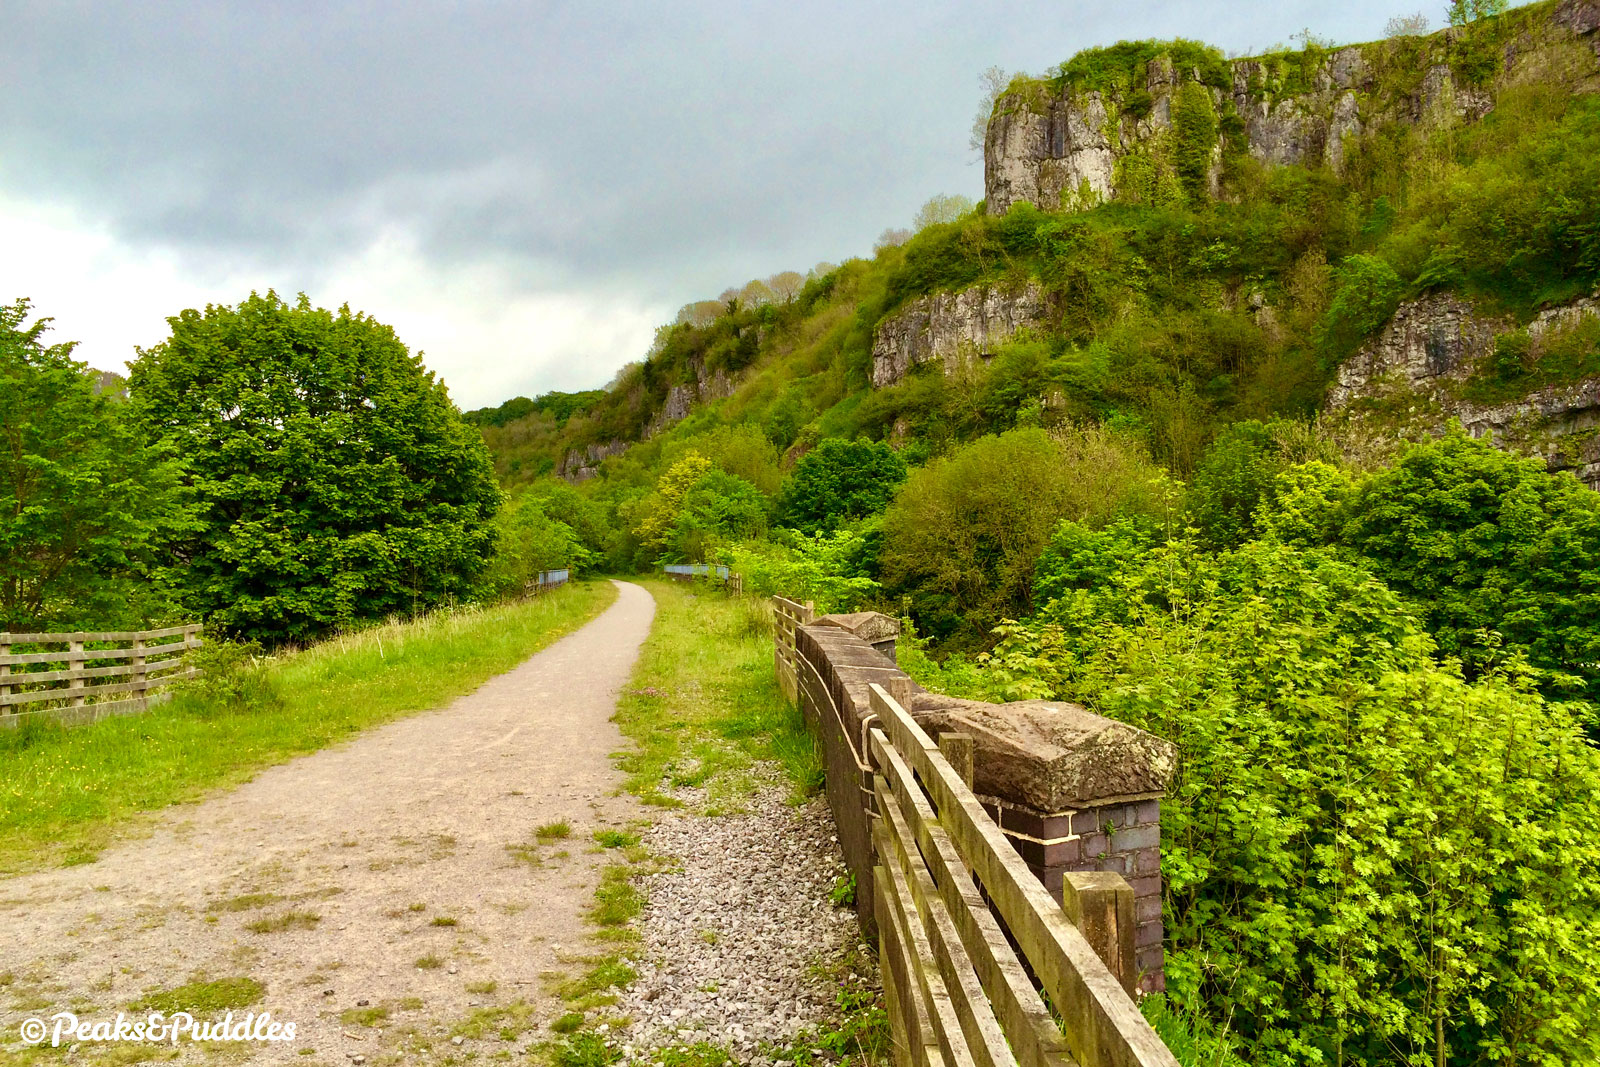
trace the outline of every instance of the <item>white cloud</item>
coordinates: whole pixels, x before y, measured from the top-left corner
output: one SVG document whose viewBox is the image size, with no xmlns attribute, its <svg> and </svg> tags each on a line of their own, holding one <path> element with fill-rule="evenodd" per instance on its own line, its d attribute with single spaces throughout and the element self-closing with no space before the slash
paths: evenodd
<svg viewBox="0 0 1600 1067">
<path fill-rule="evenodd" d="M 118 240 L 109 228 L 66 206 L 23 201 L 0 193 L 0 245 L 11 252 L 0 259 L 0 301 L 29 297 L 37 314 L 55 318 L 52 341 L 78 340 L 77 357 L 98 368 L 123 371 L 136 346 L 150 346 L 167 336 L 166 316 L 208 303 L 235 303 L 253 290 L 275 288 L 288 298 L 303 288 L 316 304 L 333 307 L 346 303 L 390 325 L 445 380 L 458 404 L 466 408 L 496 404 L 514 395 L 597 387 L 607 381 L 618 366 L 645 353 L 656 326 L 670 317 L 671 309 L 639 302 L 623 293 L 526 290 L 518 285 L 517 263 L 488 261 L 445 267 L 429 261 L 412 235 L 390 226 L 356 253 L 333 257 L 312 279 L 284 266 L 233 261 L 145 244 L 135 247 Z"/>
</svg>

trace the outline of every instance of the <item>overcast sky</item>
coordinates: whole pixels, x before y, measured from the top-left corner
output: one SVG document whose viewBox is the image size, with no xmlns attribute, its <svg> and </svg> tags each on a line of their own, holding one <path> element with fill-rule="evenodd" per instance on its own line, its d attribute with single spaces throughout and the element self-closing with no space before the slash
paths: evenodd
<svg viewBox="0 0 1600 1067">
<path fill-rule="evenodd" d="M 824 3 L 245 3 L 0 0 L 0 302 L 26 295 L 91 365 L 111 370 L 166 336 L 165 316 L 270 288 L 333 308 L 345 302 L 388 323 L 442 375 L 462 407 L 604 384 L 680 306 L 756 277 L 867 253 L 885 227 L 906 225 L 919 205 L 938 192 L 982 197 L 982 168 L 966 144 L 985 67 L 1040 73 L 1083 47 L 1139 37 L 1194 36 L 1239 54 L 1286 42 L 1304 27 L 1342 42 L 1377 38 L 1386 20 L 1414 3 L 1083 2 L 842 4 Z M 1445 4 L 1424 8 L 1437 26 Z"/>
</svg>

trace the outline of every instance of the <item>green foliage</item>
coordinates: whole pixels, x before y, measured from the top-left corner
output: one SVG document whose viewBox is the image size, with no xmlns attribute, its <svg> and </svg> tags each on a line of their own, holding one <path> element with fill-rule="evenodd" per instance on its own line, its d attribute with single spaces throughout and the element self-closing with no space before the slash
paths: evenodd
<svg viewBox="0 0 1600 1067">
<path fill-rule="evenodd" d="M 237 307 L 214 306 L 169 318 L 171 337 L 135 360 L 129 378 L 132 413 L 147 439 L 184 458 L 186 483 L 199 505 L 195 521 L 166 544 L 164 574 L 189 609 L 200 612 L 221 630 L 269 643 L 314 638 L 338 627 L 400 611 L 415 613 L 469 591 L 494 552 L 491 520 L 500 502 L 486 451 L 476 432 L 462 423 L 444 388 L 383 324 L 345 308 L 336 313 L 314 308 L 304 296 L 293 307 L 271 293 L 251 296 Z"/>
<path fill-rule="evenodd" d="M 886 592 L 912 596 L 918 624 L 928 632 L 966 644 L 981 642 L 1000 618 L 1022 616 L 1030 610 L 1034 564 L 1061 519 L 1081 519 L 1100 526 L 1124 511 L 1157 523 L 1165 520 L 1169 504 L 1168 480 L 1133 441 L 1104 429 L 1070 430 L 1054 436 L 1038 429 L 1024 429 L 982 439 L 913 473 L 884 516 L 880 565 Z"/>
<path fill-rule="evenodd" d="M 733 546 L 723 554 L 723 561 L 744 578 L 746 591 L 763 596 L 779 595 L 801 601 L 812 600 L 820 613 L 853 611 L 863 608 L 879 590 L 879 584 L 867 574 L 876 531 L 841 529 L 827 533 L 778 535 L 780 539 L 766 543 L 749 543 Z"/>
<path fill-rule="evenodd" d="M 1191 515 L 1205 540 L 1212 545 L 1232 547 L 1256 538 L 1262 531 L 1256 519 L 1257 509 L 1274 493 L 1278 476 L 1292 466 L 1314 458 L 1333 459 L 1332 446 L 1318 439 L 1306 424 L 1280 421 L 1269 424 L 1249 420 L 1231 425 L 1211 444 L 1191 483 L 1188 495 Z"/>
<path fill-rule="evenodd" d="M 526 417 L 537 412 L 547 415 L 562 427 L 572 416 L 584 414 L 596 405 L 606 394 L 606 390 L 587 390 L 573 393 L 552 391 L 532 400 L 520 396 L 507 401 L 494 408 L 483 408 L 461 413 L 463 420 L 481 426 L 504 427 L 509 423 Z"/>
<path fill-rule="evenodd" d="M 1218 124 L 1217 115 L 1208 90 L 1197 82 L 1185 82 L 1174 93 L 1171 112 L 1174 166 L 1179 180 L 1191 203 L 1202 204 L 1210 200 L 1209 175 L 1213 150 L 1217 144 Z"/>
<path fill-rule="evenodd" d="M 906 465 L 901 456 L 885 444 L 862 440 L 848 441 L 837 438 L 826 438 L 799 460 L 783 487 L 778 500 L 779 521 L 808 534 L 831 530 L 882 511 L 906 478 Z"/>
<path fill-rule="evenodd" d="M 1443 438 L 1410 448 L 1393 467 L 1366 478 L 1331 518 L 1322 539 L 1348 547 L 1393 589 L 1412 600 L 1443 652 L 1460 657 L 1472 674 L 1488 672 L 1515 654 L 1543 672 L 1546 692 L 1600 700 L 1600 498 L 1567 475 L 1549 475 L 1542 462 L 1514 457 L 1455 429 Z"/>
<path fill-rule="evenodd" d="M 525 491 L 501 509 L 493 521 L 498 541 L 493 561 L 481 584 L 484 589 L 496 596 L 522 595 L 528 591 L 542 571 L 566 568 L 576 573 L 592 565 L 597 558 L 570 524 L 550 515 L 551 498 Z"/>
<path fill-rule="evenodd" d="M 1178 773 L 1162 809 L 1168 989 L 1200 1012 L 1204 1030 L 1226 1025 L 1236 1037 L 1240 1059 L 1258 1065 L 1500 1062 L 1573 1063 L 1600 1056 L 1600 1036 L 1589 1023 L 1600 1011 L 1600 847 L 1591 831 L 1600 815 L 1600 754 L 1583 740 L 1570 706 L 1548 703 L 1516 676 L 1488 671 L 1474 684 L 1433 659 L 1433 644 L 1404 601 L 1363 570 L 1316 551 L 1260 541 L 1214 556 L 1187 542 L 1130 544 L 1126 529 L 1058 535 L 1063 571 L 1077 575 L 1033 621 L 1012 627 L 987 661 L 993 683 L 1009 695 L 1072 699 L 1175 742 Z"/>
<path fill-rule="evenodd" d="M 1148 65 L 1159 58 L 1170 60 L 1174 71 L 1180 78 L 1192 78 L 1201 84 L 1223 89 L 1230 88 L 1231 80 L 1228 64 L 1220 51 L 1205 44 L 1180 38 L 1169 41 L 1147 40 L 1119 42 L 1113 46 L 1090 48 L 1078 53 L 1057 68 L 1054 79 L 1058 86 L 1083 91 L 1124 92 L 1141 87 Z"/>
<path fill-rule="evenodd" d="M 1508 0 L 1451 0 L 1448 12 L 1449 23 L 1453 26 L 1462 26 L 1480 19 L 1501 15 L 1506 9 Z"/>
<path fill-rule="evenodd" d="M 1157 993 L 1141 999 L 1139 1006 L 1146 1019 L 1182 1067 L 1248 1067 L 1237 1054 L 1236 1043 L 1223 1027 L 1214 1027 L 1200 1012 L 1188 1009 L 1177 1003 L 1170 994 Z"/>
<path fill-rule="evenodd" d="M 172 610 L 148 584 L 156 543 L 188 520 L 177 480 L 180 466 L 167 451 L 143 445 L 129 424 L 124 404 L 96 391 L 94 373 L 71 357 L 73 343 L 44 345 L 49 318 L 25 325 L 31 309 L 27 300 L 0 307 L 0 631 L 29 632 L 52 629 L 119 629 L 157 619 Z"/>
<path fill-rule="evenodd" d="M 1393 315 L 1403 294 L 1404 284 L 1392 266 L 1378 255 L 1358 254 L 1349 257 L 1340 264 L 1335 273 L 1337 289 L 1320 328 L 1321 342 L 1336 357 L 1347 355 L 1378 330 Z"/>
</svg>

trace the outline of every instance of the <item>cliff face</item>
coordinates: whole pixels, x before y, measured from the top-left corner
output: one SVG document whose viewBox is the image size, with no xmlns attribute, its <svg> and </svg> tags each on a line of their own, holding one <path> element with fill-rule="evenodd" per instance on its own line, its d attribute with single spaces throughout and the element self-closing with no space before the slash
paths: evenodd
<svg viewBox="0 0 1600 1067">
<path fill-rule="evenodd" d="M 1453 28 L 1425 38 L 1404 38 L 1316 53 L 1295 53 L 1236 60 L 1209 71 L 1176 67 L 1169 55 L 1157 56 L 1135 68 L 1128 82 L 1097 89 L 1077 88 L 1063 80 L 1016 83 L 999 99 L 988 129 L 985 150 L 985 204 L 991 214 L 1004 214 L 1014 203 L 1030 202 L 1045 210 L 1114 198 L 1146 200 L 1159 196 L 1164 172 L 1175 189 L 1175 153 L 1198 152 L 1209 192 L 1219 195 L 1226 154 L 1237 151 L 1265 164 L 1327 165 L 1340 174 L 1364 136 L 1392 123 L 1433 124 L 1476 120 L 1492 109 L 1497 88 L 1531 78 L 1564 83 L 1575 92 L 1600 90 L 1600 0 L 1563 0 L 1505 16 L 1493 40 L 1471 36 L 1492 31 Z M 1174 121 L 1186 104 L 1199 122 Z"/>
<path fill-rule="evenodd" d="M 685 418 L 700 404 L 731 396 L 737 384 L 738 375 L 730 375 L 720 368 L 708 371 L 702 361 L 690 364 L 694 376 L 693 380 L 672 385 L 644 429 L 640 440 L 647 440 Z M 556 468 L 558 476 L 575 483 L 597 476 L 603 460 L 624 452 L 635 442 L 614 439 L 566 450 Z"/>
<path fill-rule="evenodd" d="M 1044 295 L 1037 283 L 1030 283 L 1013 292 L 996 286 L 977 286 L 956 293 L 942 292 L 913 300 L 878 324 L 873 339 L 871 384 L 878 389 L 899 381 L 916 365 L 937 359 L 943 361 L 948 371 L 967 359 L 990 357 L 998 347 L 1022 329 L 1042 321 L 1047 310 Z"/>
<path fill-rule="evenodd" d="M 696 404 L 724 398 L 731 395 L 736 384 L 734 379 L 721 369 L 708 372 L 702 363 L 693 365 L 695 377 L 692 382 L 676 384 L 670 387 L 662 406 L 645 430 L 644 439 L 652 437 L 685 418 L 692 412 Z"/>
<path fill-rule="evenodd" d="M 1511 321 L 1478 315 L 1470 305 L 1450 295 L 1433 295 L 1401 306 L 1381 334 L 1342 366 L 1328 400 L 1327 424 L 1352 452 L 1382 450 L 1400 437 L 1442 432 L 1449 419 L 1456 417 L 1475 438 L 1490 435 L 1499 446 L 1543 459 L 1551 471 L 1570 470 L 1592 488 L 1600 489 L 1600 375 L 1534 385 L 1505 400 L 1481 386 L 1495 377 L 1498 338 L 1514 331 Z M 1527 361 L 1536 373 L 1540 360 L 1565 339 L 1583 338 L 1586 345 L 1600 319 L 1599 294 L 1542 312 L 1526 327 Z"/>
</svg>

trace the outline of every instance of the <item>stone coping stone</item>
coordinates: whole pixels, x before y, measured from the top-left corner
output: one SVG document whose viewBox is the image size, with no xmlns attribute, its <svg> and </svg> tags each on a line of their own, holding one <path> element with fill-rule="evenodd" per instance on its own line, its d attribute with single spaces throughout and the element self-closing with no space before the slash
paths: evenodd
<svg viewBox="0 0 1600 1067">
<path fill-rule="evenodd" d="M 812 625 L 825 625 L 841 628 L 870 644 L 899 638 L 900 630 L 899 620 L 879 612 L 868 611 L 852 613 L 837 613 L 819 616 Z"/>
<path fill-rule="evenodd" d="M 912 716 L 932 735 L 955 731 L 973 735 L 975 746 L 975 791 L 1050 812 L 1081 808 L 1108 797 L 1164 792 L 1176 767 L 1175 746 L 1149 733 L 1098 715 L 1069 702 L 1034 700 L 998 704 L 954 698 L 923 691 L 913 698 Z"/>
</svg>

